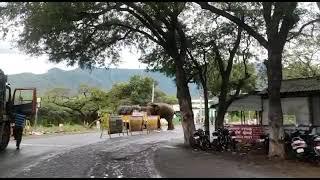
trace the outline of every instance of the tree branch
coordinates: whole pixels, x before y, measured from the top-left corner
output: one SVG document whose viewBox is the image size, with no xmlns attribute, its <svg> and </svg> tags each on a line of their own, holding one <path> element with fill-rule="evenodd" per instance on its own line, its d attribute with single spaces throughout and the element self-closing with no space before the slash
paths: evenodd
<svg viewBox="0 0 320 180">
<path fill-rule="evenodd" d="M 220 54 L 219 50 L 214 40 L 210 41 L 209 44 L 211 44 L 214 52 L 215 53 L 215 57 L 214 58 L 217 62 L 218 63 L 219 71 L 221 75 L 222 79 L 223 78 L 225 77 L 225 69 L 222 57 Z"/>
<path fill-rule="evenodd" d="M 195 2 L 200 5 L 202 9 L 205 9 L 210 11 L 214 13 L 222 16 L 228 19 L 233 22 L 239 26 L 240 26 L 245 30 L 259 42 L 263 47 L 268 48 L 268 41 L 260 34 L 254 30 L 254 29 L 243 22 L 238 18 L 222 10 L 208 4 L 208 2 Z"/>
<path fill-rule="evenodd" d="M 271 8 L 273 3 L 271 2 L 262 2 L 263 8 L 263 16 L 265 20 L 266 24 L 267 29 L 269 26 L 270 28 L 271 18 Z"/>
<path fill-rule="evenodd" d="M 280 28 L 279 35 L 279 40 L 282 45 L 282 47 L 285 43 L 287 39 L 288 34 L 289 32 L 293 27 L 296 22 L 297 21 L 292 13 L 286 13 L 289 12 L 293 12 L 296 7 L 297 3 L 298 2 L 290 2 L 290 4 L 285 8 L 287 8 L 285 12 L 285 16 L 283 17 L 283 21 Z"/>
<path fill-rule="evenodd" d="M 291 34 L 293 34 L 289 39 L 288 37 L 288 41 L 300 35 L 304 28 L 311 24 L 312 24 L 316 22 L 320 22 L 320 18 L 316 19 L 313 20 L 308 22 L 301 26 L 298 32 L 294 32 Z"/>
<path fill-rule="evenodd" d="M 133 8 L 135 10 L 143 16 L 146 20 L 143 19 L 143 18 L 133 11 L 127 8 L 126 8 L 128 12 L 135 16 L 138 19 L 147 27 L 151 30 L 158 39 L 160 42 L 164 43 L 163 37 L 166 35 L 161 28 L 161 27 L 156 26 L 155 22 L 151 18 L 144 10 L 134 4 L 135 3 L 129 2 L 127 2 L 123 4 L 125 4 L 129 7 Z M 162 38 L 161 36 L 162 35 Z"/>
<path fill-rule="evenodd" d="M 95 27 L 100 30 L 104 30 L 104 28 L 111 26 L 117 26 L 124 27 L 131 30 L 139 33 L 145 36 L 149 39 L 153 41 L 158 44 L 160 44 L 160 42 L 153 37 L 148 33 L 146 32 L 133 27 L 132 27 L 129 25 L 122 24 L 118 22 L 108 22 L 101 24 Z"/>
<path fill-rule="evenodd" d="M 230 74 L 232 69 L 233 61 L 233 60 L 238 49 L 240 44 L 242 29 L 242 27 L 238 26 L 238 31 L 237 38 L 235 42 L 234 46 L 230 52 L 230 53 L 227 66 L 226 71 L 227 74 Z"/>
</svg>

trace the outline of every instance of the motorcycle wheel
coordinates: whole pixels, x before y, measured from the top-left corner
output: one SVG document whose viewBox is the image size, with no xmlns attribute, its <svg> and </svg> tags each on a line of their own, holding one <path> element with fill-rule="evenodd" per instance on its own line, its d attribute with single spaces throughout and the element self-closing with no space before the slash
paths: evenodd
<svg viewBox="0 0 320 180">
<path fill-rule="evenodd" d="M 189 141 L 190 145 L 193 149 L 197 149 L 199 145 L 198 144 L 196 140 L 191 136 L 190 135 Z"/>
<path fill-rule="evenodd" d="M 203 141 L 202 139 L 200 146 L 201 150 L 205 151 L 210 149 L 210 141 L 209 143 L 208 139 L 204 139 Z"/>
<path fill-rule="evenodd" d="M 236 140 L 232 139 L 231 144 L 231 149 L 233 152 L 237 151 L 237 146 L 236 148 L 237 143 Z"/>
</svg>

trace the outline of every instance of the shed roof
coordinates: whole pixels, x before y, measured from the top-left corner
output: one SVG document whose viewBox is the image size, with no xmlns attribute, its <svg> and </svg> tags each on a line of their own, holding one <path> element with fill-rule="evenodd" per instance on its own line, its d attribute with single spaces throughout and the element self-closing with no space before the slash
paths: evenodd
<svg viewBox="0 0 320 180">
<path fill-rule="evenodd" d="M 256 94 L 249 94 L 242 96 L 232 102 L 230 106 L 229 106 L 227 111 L 231 112 L 232 111 L 262 111 L 262 103 L 261 96 Z M 212 105 L 211 108 L 216 106 L 219 104 L 214 104 L 216 105 Z"/>
<path fill-rule="evenodd" d="M 288 93 L 301 92 L 305 92 L 320 91 L 320 77 L 310 77 L 308 78 L 302 78 L 290 79 L 282 80 L 281 86 L 280 93 Z M 267 88 L 263 90 L 258 94 L 267 94 Z"/>
</svg>

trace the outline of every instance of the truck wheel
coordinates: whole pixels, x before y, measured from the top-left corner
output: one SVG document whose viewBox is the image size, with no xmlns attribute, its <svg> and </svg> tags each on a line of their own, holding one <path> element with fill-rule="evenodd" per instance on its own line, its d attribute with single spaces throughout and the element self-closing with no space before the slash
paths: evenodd
<svg viewBox="0 0 320 180">
<path fill-rule="evenodd" d="M 1 137 L 2 139 L 0 145 L 0 151 L 3 151 L 8 145 L 10 138 L 10 133 L 11 135 L 10 130 L 10 125 L 6 123 L 4 129 L 4 131 Z"/>
</svg>

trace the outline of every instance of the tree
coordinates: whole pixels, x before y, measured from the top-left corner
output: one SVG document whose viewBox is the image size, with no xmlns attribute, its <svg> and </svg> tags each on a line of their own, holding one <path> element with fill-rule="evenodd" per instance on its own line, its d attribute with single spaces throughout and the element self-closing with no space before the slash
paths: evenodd
<svg viewBox="0 0 320 180">
<path fill-rule="evenodd" d="M 85 84 L 80 84 L 78 91 L 78 93 L 82 94 L 86 97 L 90 90 L 89 86 Z"/>
<path fill-rule="evenodd" d="M 45 97 L 46 97 L 50 100 L 54 101 L 58 99 L 62 100 L 63 99 L 69 98 L 71 94 L 70 93 L 71 90 L 66 88 L 61 88 L 61 87 L 59 88 L 54 88 L 46 92 L 45 93 Z"/>
<path fill-rule="evenodd" d="M 218 65 L 215 64 L 218 62 L 213 62 L 210 67 L 209 82 L 209 87 L 212 94 L 219 97 L 219 101 L 218 106 L 217 115 L 215 123 L 215 127 L 223 127 L 224 117 L 228 108 L 234 100 L 241 96 L 241 93 L 250 92 L 255 90 L 256 80 L 255 68 L 253 64 L 247 64 L 242 62 L 233 64 L 231 72 L 227 74 L 227 73 L 222 72 L 222 74 Z M 225 76 L 223 80 L 222 76 Z"/>
<path fill-rule="evenodd" d="M 189 137 L 195 129 L 194 124 L 190 93 L 188 87 L 188 83 L 184 67 L 186 58 L 187 38 L 184 30 L 185 28 L 178 17 L 185 8 L 185 2 L 163 2 L 159 3 L 149 2 L 137 3 L 127 2 L 88 2 L 74 3 L 68 2 L 62 3 L 46 2 L 32 3 L 7 3 L 6 7 L 2 14 L 1 18 L 4 20 L 14 21 L 24 25 L 23 32 L 20 34 L 18 44 L 27 54 L 39 55 L 45 53 L 49 55 L 49 60 L 53 62 L 58 62 L 65 61 L 70 65 L 78 63 L 81 68 L 87 67 L 90 68 L 96 65 L 105 65 L 105 57 L 111 58 L 111 63 L 116 63 L 119 59 L 119 48 L 125 46 L 135 45 L 145 54 L 151 53 L 159 50 L 165 52 L 165 55 L 172 59 L 167 61 L 175 66 L 175 71 L 177 90 L 177 95 L 183 119 L 182 124 L 184 131 L 184 139 L 186 144 L 189 144 Z"/>
<path fill-rule="evenodd" d="M 137 75 L 133 75 L 128 82 L 119 83 L 112 86 L 112 88 L 108 91 L 107 96 L 107 106 L 110 112 L 115 113 L 119 106 L 124 105 L 137 105 L 144 106 L 151 102 L 152 88 L 153 82 L 156 86 L 158 84 L 155 80 L 150 77 L 145 77 Z M 155 102 L 162 102 L 172 104 L 177 103 L 176 98 L 168 96 L 165 93 L 158 89 L 155 89 Z"/>
<path fill-rule="evenodd" d="M 320 74 L 319 49 L 319 33 L 315 32 L 309 37 L 300 37 L 295 40 L 295 42 L 290 43 L 289 47 L 284 53 L 284 61 L 283 65 L 284 67 L 284 71 L 283 78 L 287 79 L 296 78 L 303 78 L 319 76 Z"/>
<path fill-rule="evenodd" d="M 280 91 L 282 76 L 282 55 L 284 47 L 288 39 L 293 38 L 301 33 L 302 30 L 308 25 L 319 21 L 319 19 L 311 21 L 302 26 L 299 31 L 295 33 L 290 37 L 288 37 L 290 30 L 292 30 L 297 23 L 302 12 L 297 10 L 297 2 L 274 2 L 252 3 L 251 4 L 245 3 L 240 4 L 236 3 L 234 5 L 229 3 L 218 4 L 216 3 L 212 5 L 207 2 L 197 2 L 202 8 L 210 11 L 213 13 L 224 17 L 241 27 L 259 42 L 268 52 L 267 70 L 268 80 L 269 110 L 269 123 L 271 127 L 270 142 L 270 147 L 269 156 L 277 156 L 284 157 L 284 147 L 281 140 L 283 137 L 283 118 L 280 97 Z M 259 19 L 257 18 L 263 19 L 266 34 L 260 34 L 259 31 L 255 25 L 250 23 L 254 19 Z M 247 15 L 247 21 L 241 21 L 241 19 L 233 15 L 232 12 L 240 12 L 244 15 Z"/>
<path fill-rule="evenodd" d="M 79 86 L 79 94 L 75 96 L 66 98 L 58 98 L 54 96 L 57 94 L 49 94 L 53 98 L 48 98 L 47 105 L 48 109 L 53 109 L 55 108 L 52 104 L 61 108 L 65 109 L 69 109 L 69 113 L 73 113 L 73 115 L 78 115 L 80 119 L 80 121 L 84 123 L 85 125 L 88 121 L 90 123 L 97 119 L 98 115 L 98 110 L 99 110 L 107 106 L 108 106 L 107 101 L 107 93 L 97 88 L 86 86 L 88 85 L 81 85 L 83 86 Z M 82 91 L 83 87 L 86 87 L 86 93 L 84 96 Z M 48 92 L 56 92 L 56 88 L 52 90 Z"/>
<path fill-rule="evenodd" d="M 151 102 L 152 94 L 152 86 L 155 81 L 152 78 L 148 77 L 143 77 L 136 75 L 135 75 L 130 78 L 129 83 L 130 92 L 129 96 L 131 100 L 132 104 L 147 105 L 147 103 Z"/>
</svg>

